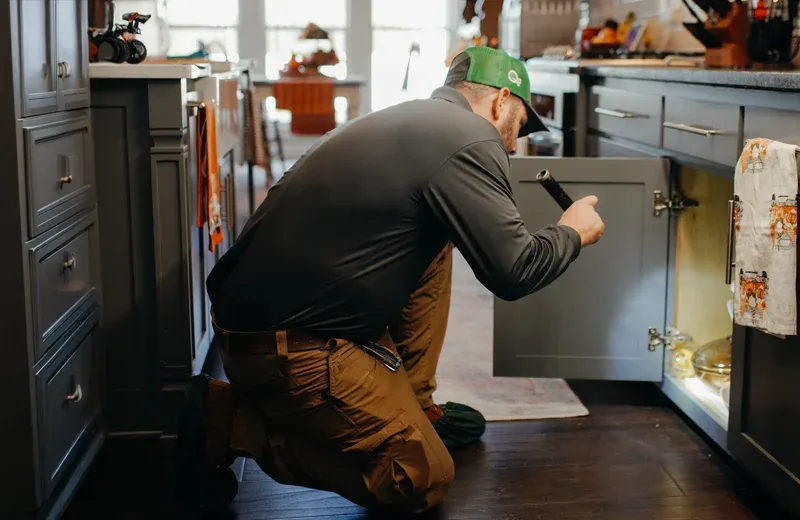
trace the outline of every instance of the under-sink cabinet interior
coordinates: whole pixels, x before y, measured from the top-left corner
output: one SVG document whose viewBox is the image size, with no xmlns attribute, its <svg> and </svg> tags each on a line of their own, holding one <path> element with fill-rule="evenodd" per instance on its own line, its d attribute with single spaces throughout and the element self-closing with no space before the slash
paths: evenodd
<svg viewBox="0 0 800 520">
<path fill-rule="evenodd" d="M 664 335 L 665 377 L 693 400 L 724 429 L 727 430 L 730 396 L 731 353 L 731 338 L 733 330 L 734 294 L 734 270 L 731 265 L 735 248 L 731 242 L 733 179 L 723 177 L 683 166 L 679 171 L 681 193 L 685 198 L 683 210 L 673 217 L 675 245 L 672 320 Z"/>
</svg>

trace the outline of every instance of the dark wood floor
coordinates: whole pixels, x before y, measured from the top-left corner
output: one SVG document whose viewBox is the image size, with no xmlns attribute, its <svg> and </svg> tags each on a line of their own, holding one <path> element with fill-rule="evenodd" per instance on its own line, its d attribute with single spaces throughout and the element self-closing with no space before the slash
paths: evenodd
<svg viewBox="0 0 800 520">
<path fill-rule="evenodd" d="M 490 424 L 482 443 L 455 454 L 456 480 L 444 505 L 423 519 L 495 520 L 697 520 L 782 520 L 791 518 L 732 468 L 726 458 L 714 452 L 650 386 L 572 384 L 591 412 L 585 418 Z M 105 519 L 163 519 L 190 518 L 173 504 L 167 483 L 170 470 L 161 451 L 132 449 L 136 444 L 111 443 L 67 511 L 66 520 Z M 278 485 L 249 460 L 244 469 L 240 492 L 229 513 L 217 517 L 244 520 L 323 519 L 352 520 L 373 518 L 360 508 L 332 494 Z"/>
</svg>

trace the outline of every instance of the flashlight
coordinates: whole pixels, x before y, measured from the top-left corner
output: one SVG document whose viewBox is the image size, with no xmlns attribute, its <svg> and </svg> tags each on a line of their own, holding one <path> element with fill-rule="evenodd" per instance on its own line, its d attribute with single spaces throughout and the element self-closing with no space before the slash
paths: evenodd
<svg viewBox="0 0 800 520">
<path fill-rule="evenodd" d="M 574 202 L 571 198 L 564 190 L 548 170 L 541 170 L 536 176 L 536 180 L 541 184 L 554 200 L 558 203 L 562 210 L 566 211 Z"/>
</svg>

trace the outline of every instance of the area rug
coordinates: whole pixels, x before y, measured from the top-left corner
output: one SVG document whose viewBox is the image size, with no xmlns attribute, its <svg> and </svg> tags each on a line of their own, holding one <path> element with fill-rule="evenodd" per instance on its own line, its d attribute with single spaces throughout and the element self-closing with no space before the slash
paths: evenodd
<svg viewBox="0 0 800 520">
<path fill-rule="evenodd" d="M 467 404 L 481 411 L 488 421 L 502 421 L 576 417 L 588 415 L 588 411 L 563 379 L 501 378 L 492 376 L 493 295 L 479 283 L 464 259 L 456 250 L 454 258 L 453 289 L 448 329 L 437 372 L 438 387 L 434 395 L 437 404 L 452 401 Z"/>
</svg>

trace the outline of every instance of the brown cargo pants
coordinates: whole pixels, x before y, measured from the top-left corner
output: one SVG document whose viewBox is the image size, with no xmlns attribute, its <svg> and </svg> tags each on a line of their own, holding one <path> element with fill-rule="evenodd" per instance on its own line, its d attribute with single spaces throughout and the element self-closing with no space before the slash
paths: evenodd
<svg viewBox="0 0 800 520">
<path fill-rule="evenodd" d="M 398 324 L 387 331 L 380 343 L 395 350 L 403 358 L 404 366 L 394 374 L 375 358 L 348 341 L 333 338 L 314 349 L 278 355 L 232 353 L 223 347 L 222 359 L 238 407 L 230 434 L 230 453 L 254 459 L 263 471 L 278 482 L 334 492 L 364 507 L 419 512 L 429 509 L 442 501 L 454 477 L 453 461 L 423 410 L 433 405 L 432 394 L 436 387 L 435 374 L 444 338 L 449 311 L 452 276 L 452 244 L 448 244 L 427 270 L 403 311 Z"/>
</svg>

